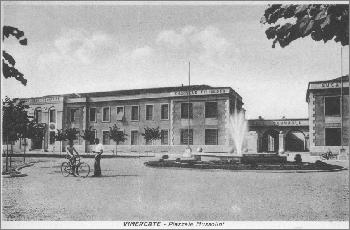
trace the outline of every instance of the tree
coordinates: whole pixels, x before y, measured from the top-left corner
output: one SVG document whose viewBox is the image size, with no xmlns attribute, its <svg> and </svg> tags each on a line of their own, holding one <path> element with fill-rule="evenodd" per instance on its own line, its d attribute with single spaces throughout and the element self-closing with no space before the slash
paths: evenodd
<svg viewBox="0 0 350 230">
<path fill-rule="evenodd" d="M 91 126 L 87 129 L 82 131 L 81 137 L 86 141 L 90 143 L 88 144 L 94 144 L 95 142 L 95 131 L 91 129 L 93 128 Z"/>
<path fill-rule="evenodd" d="M 3 106 L 2 129 L 3 142 L 6 142 L 7 147 L 6 156 L 6 173 L 8 170 L 8 146 L 10 142 L 12 151 L 13 147 L 13 142 L 26 135 L 27 126 L 29 123 L 29 117 L 26 110 L 30 107 L 23 102 L 17 99 L 10 99 L 7 95 L 3 101 Z M 10 167 L 11 165 L 11 159 L 12 153 L 10 159 Z"/>
<path fill-rule="evenodd" d="M 67 134 L 62 130 L 64 129 L 57 129 L 57 133 L 55 135 L 55 140 L 60 142 L 60 155 L 62 152 L 62 141 L 68 140 L 67 139 L 65 134 Z"/>
<path fill-rule="evenodd" d="M 127 134 L 126 134 L 122 131 L 120 129 L 115 123 L 113 126 L 108 129 L 110 129 L 109 136 L 114 142 L 115 140 L 116 146 L 116 156 L 117 154 L 117 145 L 119 145 L 119 143 L 123 142 L 128 139 L 126 138 Z"/>
<path fill-rule="evenodd" d="M 349 45 L 349 5 L 341 4 L 336 5 L 332 4 L 320 4 L 296 5 L 292 4 L 286 5 L 278 4 L 268 5 L 268 6 L 260 22 L 263 24 L 267 24 L 272 25 L 265 32 L 268 39 L 273 39 L 272 47 L 275 48 L 275 44 L 278 42 L 282 48 L 287 46 L 293 41 L 297 39 L 306 37 L 310 35 L 313 40 L 326 42 L 334 38 L 334 42 L 340 42 L 342 46 Z"/>
<path fill-rule="evenodd" d="M 159 128 L 160 127 L 155 128 L 150 128 L 148 127 L 144 128 L 145 132 L 141 135 L 145 137 L 144 138 L 146 142 L 146 144 L 150 143 L 151 141 L 152 145 L 154 141 L 159 139 L 161 138 L 161 134 Z"/>
<path fill-rule="evenodd" d="M 75 128 L 67 128 L 64 130 L 64 134 L 63 135 L 65 136 L 66 140 L 70 141 L 74 141 L 74 140 L 78 139 L 79 130 Z"/>
<path fill-rule="evenodd" d="M 10 78 L 14 78 L 19 81 L 24 85 L 28 84 L 27 83 L 27 79 L 25 79 L 23 74 L 16 69 L 15 64 L 15 59 L 8 53 L 4 50 L 3 51 L 2 55 L 2 59 L 3 67 L 2 67 L 4 79 Z M 13 36 L 19 41 L 20 45 L 27 45 L 27 40 L 24 36 L 24 32 L 14 27 L 8 26 L 3 26 L 3 35 L 2 40 L 4 41 L 5 37 L 8 39 L 10 35 Z"/>
</svg>

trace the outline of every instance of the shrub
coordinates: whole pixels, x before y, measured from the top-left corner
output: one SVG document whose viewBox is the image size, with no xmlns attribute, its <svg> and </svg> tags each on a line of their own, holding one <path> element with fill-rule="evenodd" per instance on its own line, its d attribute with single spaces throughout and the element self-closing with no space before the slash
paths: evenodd
<svg viewBox="0 0 350 230">
<path fill-rule="evenodd" d="M 300 154 L 296 154 L 294 158 L 295 162 L 295 163 L 299 164 L 302 163 L 302 159 Z"/>
</svg>

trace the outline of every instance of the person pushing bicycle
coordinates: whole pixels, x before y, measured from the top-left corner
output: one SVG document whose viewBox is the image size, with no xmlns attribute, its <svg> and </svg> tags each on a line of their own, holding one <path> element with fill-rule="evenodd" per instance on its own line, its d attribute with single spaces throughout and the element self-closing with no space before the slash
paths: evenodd
<svg viewBox="0 0 350 230">
<path fill-rule="evenodd" d="M 75 177 L 78 172 L 77 173 L 76 163 L 76 159 L 80 156 L 76 149 L 74 148 L 73 144 L 73 140 L 69 140 L 69 145 L 66 147 L 67 151 L 68 158 L 72 166 L 72 172 Z"/>
</svg>

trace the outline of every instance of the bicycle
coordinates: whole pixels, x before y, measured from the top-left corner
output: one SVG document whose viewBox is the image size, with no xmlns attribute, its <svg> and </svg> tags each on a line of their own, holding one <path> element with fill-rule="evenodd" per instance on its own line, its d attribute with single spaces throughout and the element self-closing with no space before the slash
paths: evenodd
<svg viewBox="0 0 350 230">
<path fill-rule="evenodd" d="M 80 156 L 76 158 L 75 166 L 76 174 L 79 176 L 84 178 L 88 176 L 90 172 L 90 167 L 87 163 L 79 161 L 81 160 Z M 73 166 L 70 161 L 68 156 L 67 154 L 65 158 L 69 160 L 68 161 L 61 164 L 61 171 L 62 175 L 66 177 L 70 175 L 71 173 L 73 176 Z"/>
<path fill-rule="evenodd" d="M 321 159 L 324 160 L 330 160 L 335 159 L 337 158 L 337 154 L 333 154 L 332 151 L 328 151 L 326 152 L 321 154 Z"/>
</svg>

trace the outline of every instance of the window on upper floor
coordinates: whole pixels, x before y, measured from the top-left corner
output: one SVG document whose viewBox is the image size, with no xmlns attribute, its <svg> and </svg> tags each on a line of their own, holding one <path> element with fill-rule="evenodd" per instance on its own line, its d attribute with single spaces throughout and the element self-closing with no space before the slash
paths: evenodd
<svg viewBox="0 0 350 230">
<path fill-rule="evenodd" d="M 181 103 L 181 118 L 184 119 L 193 118 L 193 114 L 192 103 Z"/>
<path fill-rule="evenodd" d="M 132 106 L 131 109 L 131 120 L 134 121 L 138 121 L 139 119 L 139 106 Z"/>
<path fill-rule="evenodd" d="M 169 104 L 162 104 L 161 107 L 161 119 L 164 120 L 168 120 L 169 118 Z"/>
<path fill-rule="evenodd" d="M 96 108 L 90 108 L 89 111 L 89 121 L 92 122 L 96 122 Z"/>
<path fill-rule="evenodd" d="M 340 96 L 333 96 L 331 97 L 325 97 L 325 116 L 340 116 Z"/>
<path fill-rule="evenodd" d="M 110 122 L 110 108 L 108 107 L 103 107 L 103 114 L 102 121 L 105 122 Z"/>
<path fill-rule="evenodd" d="M 70 109 L 70 121 L 72 122 L 76 121 L 78 109 L 74 108 L 75 109 Z"/>
<path fill-rule="evenodd" d="M 124 116 L 124 106 L 118 106 L 116 107 L 117 119 L 118 121 L 122 121 Z"/>
<path fill-rule="evenodd" d="M 153 118 L 153 105 L 146 105 L 146 120 L 152 120 Z"/>
<path fill-rule="evenodd" d="M 53 123 L 57 122 L 56 121 L 56 110 L 54 109 L 50 109 L 49 112 L 49 121 Z"/>
<path fill-rule="evenodd" d="M 217 102 L 205 102 L 205 118 L 217 118 Z"/>
</svg>

